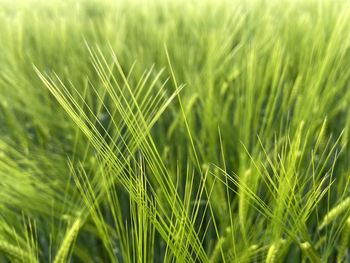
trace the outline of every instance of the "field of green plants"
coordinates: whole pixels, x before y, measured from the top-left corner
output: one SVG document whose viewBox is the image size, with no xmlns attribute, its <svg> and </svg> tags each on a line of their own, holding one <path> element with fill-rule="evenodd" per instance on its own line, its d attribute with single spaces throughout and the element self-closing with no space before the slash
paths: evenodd
<svg viewBox="0 0 350 263">
<path fill-rule="evenodd" d="M 68 0 L 0 0 L 0 262 L 51 262 L 55 263 L 74 262 L 90 263 L 101 262 L 230 262 L 244 263 L 267 262 L 350 262 L 350 2 L 346 0 Z"/>
</svg>

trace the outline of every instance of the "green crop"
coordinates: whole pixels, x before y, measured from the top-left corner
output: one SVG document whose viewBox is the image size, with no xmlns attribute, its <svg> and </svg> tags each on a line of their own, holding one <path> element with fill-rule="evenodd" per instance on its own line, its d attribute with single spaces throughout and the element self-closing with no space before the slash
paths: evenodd
<svg viewBox="0 0 350 263">
<path fill-rule="evenodd" d="M 350 256 L 350 76 L 350 2 L 343 0 L 171 0 L 69 0 L 65 1 L 51 0 L 2 0 L 0 4 L 0 262 L 238 262 L 349 262 Z"/>
</svg>

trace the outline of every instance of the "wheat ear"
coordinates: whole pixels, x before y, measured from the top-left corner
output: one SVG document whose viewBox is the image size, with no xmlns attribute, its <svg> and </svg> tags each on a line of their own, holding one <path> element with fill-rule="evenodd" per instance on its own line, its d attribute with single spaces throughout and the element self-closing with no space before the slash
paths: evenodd
<svg viewBox="0 0 350 263">
<path fill-rule="evenodd" d="M 266 258 L 266 263 L 275 263 L 278 257 L 278 255 L 280 251 L 282 245 L 285 244 L 286 241 L 282 239 L 273 243 L 269 248 Z"/>
<path fill-rule="evenodd" d="M 312 263 L 321 263 L 321 260 L 313 246 L 308 242 L 303 242 L 305 243 L 301 243 L 300 246 L 301 249 L 305 255 L 310 261 Z"/>
<path fill-rule="evenodd" d="M 347 220 L 343 229 L 341 238 L 338 251 L 337 260 L 338 263 L 343 262 L 343 260 L 346 255 L 347 250 L 349 245 L 350 227 L 350 215 Z"/>
<path fill-rule="evenodd" d="M 55 263 L 63 263 L 65 262 L 67 258 L 71 247 L 78 233 L 81 226 L 81 219 L 79 218 L 75 220 L 75 221 L 72 225 L 68 232 L 67 232 L 65 237 L 61 244 L 61 245 L 55 257 L 54 262 Z"/>
<path fill-rule="evenodd" d="M 350 207 L 350 197 L 348 197 L 340 203 L 335 207 L 330 210 L 325 216 L 322 222 L 319 227 L 319 230 L 323 229 L 323 228 L 329 224 L 336 218 Z"/>
<path fill-rule="evenodd" d="M 12 259 L 16 261 L 23 262 L 36 262 L 35 258 L 31 255 L 20 248 L 9 243 L 3 240 L 0 240 L 0 251 L 1 251 L 5 254 L 6 254 L 9 259 Z"/>
</svg>

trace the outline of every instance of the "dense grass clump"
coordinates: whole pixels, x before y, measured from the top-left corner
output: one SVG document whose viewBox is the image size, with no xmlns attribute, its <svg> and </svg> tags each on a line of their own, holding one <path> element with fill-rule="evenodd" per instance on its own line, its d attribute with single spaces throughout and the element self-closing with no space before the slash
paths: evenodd
<svg viewBox="0 0 350 263">
<path fill-rule="evenodd" d="M 5 0 L 0 2 L 0 262 L 251 262 L 350 262 L 350 254 L 350 86 L 350 3 L 345 0 L 236 0 L 172 1 L 150 0 L 106 1 Z"/>
</svg>

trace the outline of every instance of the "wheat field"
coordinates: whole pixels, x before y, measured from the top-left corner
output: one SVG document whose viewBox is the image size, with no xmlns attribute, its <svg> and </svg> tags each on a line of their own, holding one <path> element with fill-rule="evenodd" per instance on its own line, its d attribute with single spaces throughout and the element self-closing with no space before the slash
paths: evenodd
<svg viewBox="0 0 350 263">
<path fill-rule="evenodd" d="M 267 262 L 350 262 L 350 34 L 350 2 L 346 0 L 113 0 L 0 0 L 0 262 L 51 262 L 55 263 L 74 262 L 90 263 L 99 262 L 230 262 L 244 263 Z"/>
</svg>

